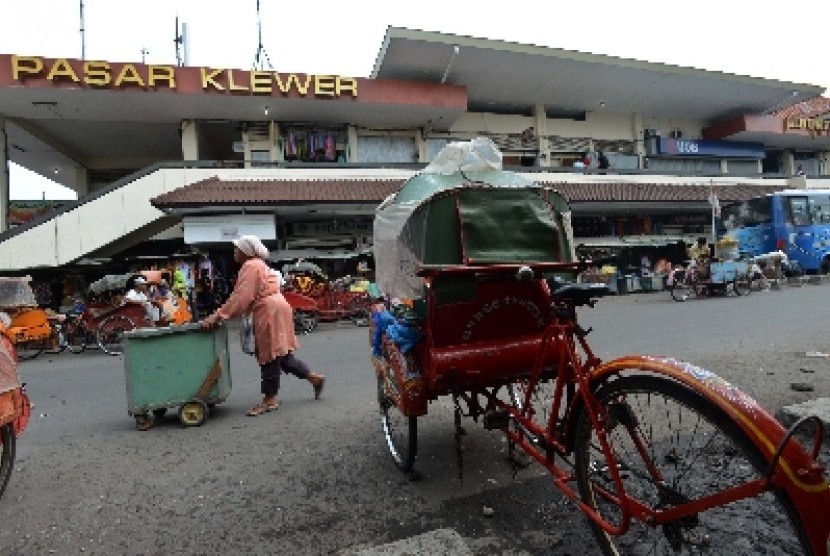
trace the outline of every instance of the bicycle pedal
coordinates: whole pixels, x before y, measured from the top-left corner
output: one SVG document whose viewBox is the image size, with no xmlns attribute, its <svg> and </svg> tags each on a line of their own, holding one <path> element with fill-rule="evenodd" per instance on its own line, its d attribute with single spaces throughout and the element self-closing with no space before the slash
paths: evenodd
<svg viewBox="0 0 830 556">
<path fill-rule="evenodd" d="M 509 424 L 510 420 L 510 413 L 505 409 L 498 409 L 496 410 L 488 410 L 483 415 L 483 425 L 486 430 L 493 430 L 506 428 Z"/>
</svg>

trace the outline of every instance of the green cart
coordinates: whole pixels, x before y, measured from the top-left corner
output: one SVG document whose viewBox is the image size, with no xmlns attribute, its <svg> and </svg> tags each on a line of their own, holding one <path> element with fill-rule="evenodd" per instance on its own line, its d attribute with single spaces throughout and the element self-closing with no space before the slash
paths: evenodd
<svg viewBox="0 0 830 556">
<path fill-rule="evenodd" d="M 178 416 L 184 426 L 199 426 L 206 420 L 209 408 L 224 401 L 230 394 L 231 386 L 227 327 L 220 326 L 210 331 L 203 331 L 197 323 L 180 326 L 135 329 L 124 333 L 124 365 L 125 369 L 128 413 L 134 417 L 139 430 L 151 429 L 155 418 L 163 418 L 168 409 L 178 407 Z"/>
</svg>

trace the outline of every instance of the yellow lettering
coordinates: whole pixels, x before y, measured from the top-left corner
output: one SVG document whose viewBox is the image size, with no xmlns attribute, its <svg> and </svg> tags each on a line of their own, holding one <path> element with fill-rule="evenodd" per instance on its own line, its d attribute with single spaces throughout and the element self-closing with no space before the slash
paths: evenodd
<svg viewBox="0 0 830 556">
<path fill-rule="evenodd" d="M 357 97 L 357 81 L 355 78 L 347 77 L 342 77 L 338 76 L 336 82 L 336 95 L 340 96 L 347 92 L 351 93 L 353 97 Z"/>
<path fill-rule="evenodd" d="M 335 77 L 328 75 L 316 75 L 314 81 L 315 85 L 314 92 L 315 96 L 334 96 L 335 92 Z"/>
<path fill-rule="evenodd" d="M 21 56 L 12 55 L 11 59 L 13 79 L 20 80 L 22 75 L 36 75 L 43 71 L 43 63 L 42 59 L 37 57 Z"/>
<path fill-rule="evenodd" d="M 167 86 L 172 89 L 176 89 L 175 74 L 174 66 L 166 65 L 160 66 L 150 65 L 148 68 L 148 80 L 149 86 L 154 87 L 157 82 L 166 82 Z"/>
<path fill-rule="evenodd" d="M 220 69 L 216 70 L 209 70 L 203 67 L 204 68 L 200 68 L 201 74 L 201 78 L 202 88 L 205 89 L 211 87 L 221 91 L 225 90 L 224 86 L 217 82 L 215 79 L 222 74 L 224 70 Z"/>
<path fill-rule="evenodd" d="M 290 90 L 293 82 L 295 84 L 298 91 L 301 95 L 307 95 L 310 81 L 310 78 L 307 74 L 305 78 L 305 83 L 301 83 L 297 75 L 295 74 L 290 74 L 285 82 L 282 81 L 279 74 L 275 72 L 274 77 L 279 90 L 283 93 L 288 93 Z"/>
<path fill-rule="evenodd" d="M 126 83 L 129 83 L 137 85 L 141 87 L 145 87 L 145 83 L 135 66 L 132 64 L 124 64 L 114 82 L 114 87 L 119 87 Z"/>
<path fill-rule="evenodd" d="M 271 81 L 271 73 L 264 71 L 250 71 L 250 90 L 256 94 L 260 93 L 269 94 L 272 92 Z"/>
<path fill-rule="evenodd" d="M 88 85 L 96 87 L 104 87 L 110 84 L 112 80 L 109 63 L 105 62 L 100 62 L 90 61 L 83 64 L 84 82 Z"/>
<path fill-rule="evenodd" d="M 234 80 L 233 70 L 228 70 L 228 75 L 229 91 L 248 91 L 248 88 L 243 86 L 237 85 Z"/>
<path fill-rule="evenodd" d="M 48 80 L 53 81 L 57 78 L 67 78 L 74 82 L 80 82 L 80 79 L 72 67 L 67 60 L 62 58 L 60 59 L 56 59 L 51 68 L 47 76 Z"/>
</svg>

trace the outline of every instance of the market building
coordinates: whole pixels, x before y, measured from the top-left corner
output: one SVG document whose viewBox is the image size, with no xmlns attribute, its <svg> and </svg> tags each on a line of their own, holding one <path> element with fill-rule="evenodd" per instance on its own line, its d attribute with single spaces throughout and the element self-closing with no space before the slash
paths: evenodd
<svg viewBox="0 0 830 556">
<path fill-rule="evenodd" d="M 255 232 L 266 240 L 278 259 L 332 257 L 344 260 L 371 252 L 372 213 L 383 198 L 423 167 L 449 142 L 488 136 L 501 149 L 505 167 L 560 190 L 571 202 L 576 239 L 603 243 L 601 238 L 686 237 L 709 233 L 712 195 L 725 202 L 790 187 L 830 187 L 830 109 L 822 87 L 515 43 L 389 27 L 370 77 L 284 73 L 271 70 L 189 67 L 2 54 L 0 60 L 0 161 L 5 169 L 11 161 L 76 190 L 80 199 L 45 211 L 28 222 L 10 228 L 7 171 L 0 174 L 0 273 L 14 273 L 105 263 L 125 256 L 227 253 L 229 238 Z"/>
</svg>

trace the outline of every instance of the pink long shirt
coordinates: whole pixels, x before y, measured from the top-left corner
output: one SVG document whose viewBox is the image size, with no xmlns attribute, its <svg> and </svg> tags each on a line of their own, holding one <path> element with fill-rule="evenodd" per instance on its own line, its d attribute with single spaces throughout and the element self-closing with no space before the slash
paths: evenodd
<svg viewBox="0 0 830 556">
<path fill-rule="evenodd" d="M 259 364 L 265 364 L 298 348 L 299 344 L 294 331 L 293 310 L 281 293 L 278 278 L 261 258 L 253 258 L 248 260 L 241 266 L 234 289 L 227 300 L 217 311 L 218 315 L 225 320 L 251 312 L 253 317 L 253 325 L 256 342 L 256 357 Z"/>
</svg>

